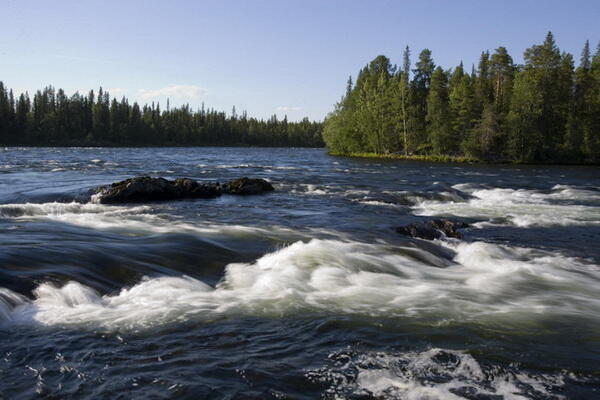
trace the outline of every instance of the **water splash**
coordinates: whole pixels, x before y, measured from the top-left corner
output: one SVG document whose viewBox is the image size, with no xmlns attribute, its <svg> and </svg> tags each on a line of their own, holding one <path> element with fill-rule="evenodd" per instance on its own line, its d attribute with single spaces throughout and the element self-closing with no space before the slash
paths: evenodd
<svg viewBox="0 0 600 400">
<path fill-rule="evenodd" d="M 299 242 L 264 256 L 253 263 L 234 263 L 227 266 L 222 280 L 215 288 L 190 277 L 167 277 L 147 278 L 138 284 L 112 295 L 100 296 L 92 289 L 78 282 L 71 282 L 60 288 L 46 282 L 34 290 L 34 301 L 19 301 L 17 305 L 3 310 L 4 319 L 14 323 L 110 330 L 141 330 L 166 326 L 186 321 L 207 321 L 235 316 L 249 316 L 284 317 L 301 313 L 346 314 L 374 317 L 401 318 L 433 324 L 448 323 L 489 325 L 506 331 L 516 327 L 532 327 L 549 319 L 574 318 L 600 322 L 600 267 L 589 264 L 582 260 L 536 250 L 477 242 L 469 243 L 447 244 L 456 254 L 452 262 L 419 248 L 314 239 L 307 243 Z"/>
</svg>

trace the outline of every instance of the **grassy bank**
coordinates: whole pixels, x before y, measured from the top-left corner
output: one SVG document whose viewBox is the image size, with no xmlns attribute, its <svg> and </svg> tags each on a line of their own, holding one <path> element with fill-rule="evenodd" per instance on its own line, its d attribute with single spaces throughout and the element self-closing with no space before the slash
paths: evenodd
<svg viewBox="0 0 600 400">
<path fill-rule="evenodd" d="M 400 160 L 435 162 L 464 163 L 476 163 L 481 162 L 480 160 L 464 156 L 436 155 L 406 155 L 394 153 L 387 154 L 371 153 L 342 153 L 330 152 L 327 154 L 334 156 L 354 157 L 365 158 L 389 159 Z"/>
</svg>

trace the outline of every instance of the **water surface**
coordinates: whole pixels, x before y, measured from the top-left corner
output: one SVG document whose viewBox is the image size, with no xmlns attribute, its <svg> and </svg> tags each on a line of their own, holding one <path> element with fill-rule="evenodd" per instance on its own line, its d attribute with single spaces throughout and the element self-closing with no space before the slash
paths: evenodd
<svg viewBox="0 0 600 400">
<path fill-rule="evenodd" d="M 600 169 L 594 167 L 460 165 L 328 157 L 323 150 L 234 148 L 99 149 L 51 149 L 8 148 L 0 151 L 0 398 L 104 398 L 449 399 L 590 399 L 600 396 L 600 200 Z M 243 176 L 269 179 L 277 190 L 267 195 L 124 205 L 100 205 L 89 201 L 90 188 L 137 175 L 181 177 L 220 182 Z M 426 220 L 434 215 L 469 221 L 464 240 L 447 239 L 430 242 L 399 236 L 393 227 Z"/>
</svg>

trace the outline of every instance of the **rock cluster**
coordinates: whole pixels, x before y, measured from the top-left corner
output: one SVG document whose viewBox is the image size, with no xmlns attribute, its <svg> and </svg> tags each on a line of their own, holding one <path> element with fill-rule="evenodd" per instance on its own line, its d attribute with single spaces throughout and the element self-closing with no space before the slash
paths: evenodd
<svg viewBox="0 0 600 400">
<path fill-rule="evenodd" d="M 274 190 L 273 186 L 270 183 L 263 179 L 254 179 L 243 177 L 228 182 L 222 185 L 222 189 L 223 193 L 229 194 L 240 195 L 251 195 L 258 194 Z"/>
<path fill-rule="evenodd" d="M 128 179 L 95 189 L 94 199 L 98 202 L 104 204 L 133 203 L 199 198 L 214 198 L 223 194 L 242 195 L 260 194 L 274 190 L 273 186 L 264 179 L 256 179 L 244 177 L 230 181 L 222 185 L 216 182 L 202 183 L 186 178 L 179 178 L 173 181 L 162 178 L 143 176 Z"/>
<path fill-rule="evenodd" d="M 411 224 L 395 228 L 397 232 L 408 236 L 430 240 L 438 239 L 444 236 L 456 238 L 461 238 L 464 236 L 456 229 L 467 228 L 468 224 L 461 222 L 457 222 L 444 219 L 435 219 L 419 224 Z"/>
</svg>

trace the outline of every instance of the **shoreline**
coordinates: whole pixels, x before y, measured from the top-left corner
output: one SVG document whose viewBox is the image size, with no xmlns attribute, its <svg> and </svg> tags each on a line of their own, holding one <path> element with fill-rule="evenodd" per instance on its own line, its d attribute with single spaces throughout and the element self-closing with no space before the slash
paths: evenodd
<svg viewBox="0 0 600 400">
<path fill-rule="evenodd" d="M 600 166 L 600 163 L 586 162 L 570 162 L 566 161 L 544 162 L 528 162 L 503 160 L 487 161 L 466 156 L 434 155 L 408 155 L 398 154 L 360 153 L 345 153 L 327 152 L 328 155 L 338 157 L 364 158 L 411 161 L 416 161 L 442 163 L 471 164 L 494 165 L 542 165 L 550 166 L 554 165 L 567 166 Z"/>
<path fill-rule="evenodd" d="M 466 163 L 474 164 L 477 163 L 485 163 L 484 161 L 464 156 L 436 155 L 406 155 L 394 153 L 387 154 L 371 153 L 368 152 L 364 153 L 344 153 L 328 152 L 329 155 L 334 156 L 344 157 L 365 158 L 384 159 L 399 160 L 414 161 L 437 162 Z"/>
</svg>

